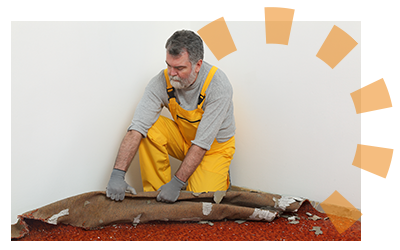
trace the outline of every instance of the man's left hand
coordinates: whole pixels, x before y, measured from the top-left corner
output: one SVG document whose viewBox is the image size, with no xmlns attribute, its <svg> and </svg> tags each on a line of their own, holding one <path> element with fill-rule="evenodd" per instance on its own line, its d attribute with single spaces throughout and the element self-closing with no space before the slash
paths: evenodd
<svg viewBox="0 0 400 250">
<path fill-rule="evenodd" d="M 170 182 L 162 186 L 157 190 L 161 192 L 159 193 L 156 199 L 158 201 L 164 202 L 171 203 L 175 202 L 178 198 L 180 193 L 181 188 L 184 186 L 185 182 L 182 181 L 175 176 L 174 175 Z"/>
</svg>

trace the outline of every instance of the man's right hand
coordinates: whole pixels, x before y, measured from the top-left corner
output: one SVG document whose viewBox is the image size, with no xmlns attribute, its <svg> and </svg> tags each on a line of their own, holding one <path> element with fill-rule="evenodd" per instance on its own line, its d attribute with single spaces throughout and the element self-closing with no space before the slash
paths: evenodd
<svg viewBox="0 0 400 250">
<path fill-rule="evenodd" d="M 113 169 L 108 185 L 106 189 L 106 196 L 112 200 L 118 201 L 122 201 L 125 197 L 125 191 L 127 191 L 133 194 L 136 194 L 136 190 L 132 187 L 127 184 L 124 179 L 125 175 L 126 172 L 118 169 Z"/>
</svg>

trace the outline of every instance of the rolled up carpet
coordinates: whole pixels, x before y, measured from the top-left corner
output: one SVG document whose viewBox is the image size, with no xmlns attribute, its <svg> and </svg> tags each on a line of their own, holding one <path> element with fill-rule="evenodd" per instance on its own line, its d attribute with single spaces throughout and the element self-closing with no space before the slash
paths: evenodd
<svg viewBox="0 0 400 250">
<path fill-rule="evenodd" d="M 229 219 L 230 220 L 259 220 L 270 222 L 284 212 L 296 212 L 305 199 L 259 192 L 239 191 L 222 191 L 203 193 L 194 193 L 182 190 L 177 202 L 169 204 L 156 201 L 157 192 L 141 192 L 135 195 L 127 194 L 123 201 L 113 201 L 106 197 L 105 192 L 90 192 L 67 198 L 19 215 L 17 223 L 11 226 L 11 239 L 21 238 L 30 231 L 24 219 L 33 219 L 56 225 L 60 223 L 88 229 L 97 229 L 110 224 L 121 223 L 145 223 L 151 221 L 196 221 Z"/>
</svg>

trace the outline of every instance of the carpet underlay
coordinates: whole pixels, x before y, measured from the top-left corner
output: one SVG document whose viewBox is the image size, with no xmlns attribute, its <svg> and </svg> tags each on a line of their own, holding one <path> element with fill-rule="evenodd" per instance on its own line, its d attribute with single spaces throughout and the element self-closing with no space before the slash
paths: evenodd
<svg viewBox="0 0 400 250">
<path fill-rule="evenodd" d="M 232 241 L 251 240 L 256 241 L 273 240 L 300 241 L 313 240 L 319 241 L 332 240 L 361 241 L 361 222 L 358 221 L 340 235 L 325 213 L 317 212 L 308 201 L 300 198 L 266 193 L 235 191 L 203 193 L 199 194 L 183 191 L 176 202 L 171 204 L 162 203 L 155 200 L 158 192 L 143 192 L 136 195 L 127 195 L 124 201 L 116 202 L 106 198 L 104 192 L 90 192 L 71 197 L 25 213 L 19 216 L 18 222 L 11 226 L 11 240 L 28 241 L 42 241 L 46 240 L 55 241 L 108 241 L 112 240 L 123 241 L 129 240 L 138 241 Z M 344 222 L 349 219 L 343 218 Z"/>
</svg>

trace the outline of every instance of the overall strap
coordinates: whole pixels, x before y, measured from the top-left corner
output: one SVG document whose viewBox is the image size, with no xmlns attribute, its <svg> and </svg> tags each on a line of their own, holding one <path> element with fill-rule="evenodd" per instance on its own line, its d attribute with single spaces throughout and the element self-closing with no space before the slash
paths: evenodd
<svg viewBox="0 0 400 250">
<path fill-rule="evenodd" d="M 167 85 L 167 90 L 168 98 L 168 102 L 171 98 L 175 98 L 175 89 L 170 83 L 169 77 L 168 74 L 168 69 L 165 69 L 164 72 L 165 77 Z"/>
<path fill-rule="evenodd" d="M 218 68 L 214 66 L 213 66 L 209 72 L 205 81 L 199 97 L 198 106 L 198 108 L 202 108 L 204 102 L 203 102 L 206 96 L 205 97 L 205 93 L 214 75 Z"/>
</svg>

